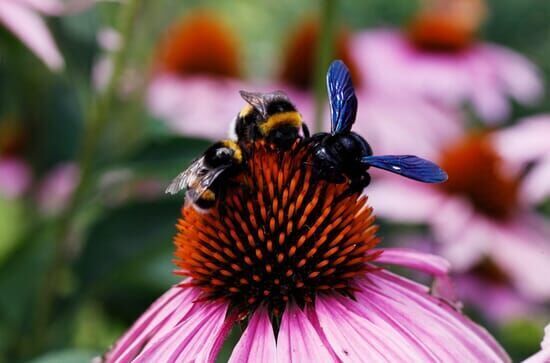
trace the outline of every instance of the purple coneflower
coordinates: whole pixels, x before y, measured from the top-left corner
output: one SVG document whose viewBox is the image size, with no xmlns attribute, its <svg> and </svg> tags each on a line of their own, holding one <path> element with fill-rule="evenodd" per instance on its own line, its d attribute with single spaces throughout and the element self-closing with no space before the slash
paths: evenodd
<svg viewBox="0 0 550 363">
<path fill-rule="evenodd" d="M 450 260 L 455 271 L 465 274 L 456 282 L 463 282 L 462 289 L 466 298 L 489 314 L 503 317 L 521 312 L 522 301 L 541 302 L 550 300 L 550 286 L 544 277 L 550 273 L 550 224 L 536 211 L 536 205 L 543 201 L 550 191 L 548 183 L 550 152 L 547 136 L 550 132 L 550 116 L 544 115 L 519 121 L 517 125 L 502 129 L 475 133 L 449 132 L 446 137 L 412 140 L 407 147 L 413 154 L 417 145 L 431 143 L 431 147 L 421 146 L 423 150 L 434 149 L 427 157 L 437 161 L 449 174 L 449 182 L 432 188 L 389 177 L 370 187 L 371 202 L 381 216 L 397 222 L 416 223 L 427 223 L 431 228 L 437 251 Z M 488 306 L 486 302 L 489 295 L 501 303 Z M 520 292 L 520 299 L 509 299 Z"/>
<path fill-rule="evenodd" d="M 171 129 L 182 134 L 215 139 L 226 137 L 228 132 L 228 122 L 236 116 L 235 110 L 241 105 L 242 100 L 238 94 L 238 90 L 249 88 L 242 81 L 241 57 L 238 42 L 231 29 L 224 24 L 222 19 L 210 12 L 203 11 L 190 14 L 171 26 L 159 44 L 152 77 L 148 91 L 148 104 L 152 114 L 166 122 Z"/>
<path fill-rule="evenodd" d="M 334 52 L 335 58 L 342 59 L 350 69 L 359 102 L 363 106 L 358 111 L 358 121 L 355 126 L 355 130 L 366 135 L 373 140 L 375 145 L 381 144 L 393 153 L 398 153 L 402 150 L 398 142 L 387 145 L 394 137 L 387 137 L 387 133 L 396 134 L 396 122 L 409 130 L 401 131 L 401 135 L 413 135 L 418 124 L 430 125 L 429 127 L 437 129 L 442 125 L 454 122 L 458 116 L 446 108 L 435 106 L 420 97 L 403 92 L 399 88 L 391 89 L 378 87 L 369 80 L 368 71 L 362 65 L 364 54 L 361 49 L 354 45 L 352 34 L 341 28 L 335 35 Z M 319 23 L 312 19 L 303 22 L 292 32 L 286 47 L 282 52 L 281 68 L 278 77 L 278 82 L 271 87 L 285 90 L 299 109 L 304 119 L 311 127 L 314 117 L 314 98 L 313 91 L 316 47 L 319 39 Z M 330 126 L 327 107 L 325 121 L 326 127 Z"/>
<path fill-rule="evenodd" d="M 390 29 L 370 30 L 357 34 L 352 42 L 358 53 L 363 55 L 358 63 L 365 72 L 371 84 L 388 89 L 402 89 L 448 105 L 461 105 L 466 102 L 471 103 L 482 119 L 488 122 L 500 121 L 508 117 L 510 105 L 506 97 L 510 96 L 522 103 L 528 104 L 537 101 L 543 93 L 543 85 L 538 69 L 523 56 L 509 49 L 496 45 L 479 41 L 476 36 L 485 16 L 486 9 L 484 0 L 427 0 L 413 19 L 406 30 L 402 31 Z"/>
<path fill-rule="evenodd" d="M 259 141 L 251 146 L 251 157 L 234 184 L 230 183 L 215 208 L 203 214 L 190 206 L 183 207 L 175 238 L 177 274 L 188 277 L 173 287 L 152 305 L 106 355 L 105 362 L 214 362 L 229 329 L 239 324 L 244 330 L 231 355 L 230 362 L 361 362 L 365 361 L 422 362 L 506 362 L 510 359 L 488 333 L 453 308 L 449 303 L 430 294 L 429 288 L 392 273 L 379 265 L 386 264 L 412 268 L 445 280 L 448 264 L 443 258 L 402 249 L 378 249 L 374 217 L 364 195 L 347 193 L 345 184 L 332 184 L 315 178 L 310 165 L 309 148 L 299 141 L 287 151 L 276 150 L 274 146 Z"/>
</svg>

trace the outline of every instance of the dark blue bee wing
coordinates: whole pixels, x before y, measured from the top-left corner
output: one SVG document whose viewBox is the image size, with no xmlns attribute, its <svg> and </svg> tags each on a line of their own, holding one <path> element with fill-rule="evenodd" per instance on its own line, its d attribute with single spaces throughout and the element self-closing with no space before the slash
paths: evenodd
<svg viewBox="0 0 550 363">
<path fill-rule="evenodd" d="M 448 177 L 445 171 L 440 168 L 439 166 L 432 162 L 412 155 L 383 155 L 381 156 L 367 156 L 362 158 L 361 161 L 366 165 L 385 170 L 401 175 L 408 178 L 427 183 L 440 183 L 446 181 Z"/>
<path fill-rule="evenodd" d="M 357 100 L 349 71 L 345 64 L 340 60 L 335 60 L 330 66 L 327 73 L 327 85 L 331 116 L 331 132 L 333 135 L 350 131 L 355 120 L 357 111 Z"/>
</svg>

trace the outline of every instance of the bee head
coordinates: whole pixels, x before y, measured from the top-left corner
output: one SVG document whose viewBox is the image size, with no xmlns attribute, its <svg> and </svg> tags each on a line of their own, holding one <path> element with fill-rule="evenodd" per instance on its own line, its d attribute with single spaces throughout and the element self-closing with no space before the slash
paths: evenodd
<svg viewBox="0 0 550 363">
<path fill-rule="evenodd" d="M 286 139 L 294 141 L 298 136 L 299 129 L 302 125 L 302 119 L 295 107 L 284 92 L 278 91 L 266 93 L 254 92 L 240 91 L 241 97 L 248 103 L 237 116 L 236 133 L 240 140 L 252 140 L 260 138 L 269 139 L 277 143 Z"/>
<path fill-rule="evenodd" d="M 225 165 L 230 165 L 241 164 L 243 159 L 241 150 L 237 143 L 231 140 L 224 140 L 218 142 L 214 144 L 206 150 L 205 154 L 205 158 L 210 167 L 217 167 Z"/>
</svg>

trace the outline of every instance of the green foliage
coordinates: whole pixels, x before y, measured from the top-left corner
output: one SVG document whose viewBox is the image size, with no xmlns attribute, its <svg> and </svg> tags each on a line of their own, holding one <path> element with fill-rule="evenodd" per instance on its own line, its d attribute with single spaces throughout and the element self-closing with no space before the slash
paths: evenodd
<svg viewBox="0 0 550 363">
<path fill-rule="evenodd" d="M 515 320 L 508 323 L 498 332 L 496 337 L 503 345 L 511 355 L 513 361 L 522 361 L 540 349 L 540 344 L 543 337 L 543 326 L 539 323 L 527 320 Z"/>
<path fill-rule="evenodd" d="M 65 350 L 57 352 L 48 353 L 29 362 L 30 363 L 90 363 L 91 359 L 99 355 L 98 353 L 94 352 L 79 350 L 74 350 Z"/>
</svg>

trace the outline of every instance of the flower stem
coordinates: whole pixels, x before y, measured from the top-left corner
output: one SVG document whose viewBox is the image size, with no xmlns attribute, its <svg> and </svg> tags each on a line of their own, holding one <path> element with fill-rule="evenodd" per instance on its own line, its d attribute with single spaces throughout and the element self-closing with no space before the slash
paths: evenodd
<svg viewBox="0 0 550 363">
<path fill-rule="evenodd" d="M 323 0 L 321 13 L 320 34 L 319 40 L 317 46 L 314 89 L 315 95 L 315 123 L 314 132 L 320 132 L 323 128 L 323 112 L 326 99 L 325 76 L 328 66 L 333 56 L 336 24 L 336 8 L 337 0 Z"/>
<path fill-rule="evenodd" d="M 116 91 L 124 69 L 132 36 L 133 27 L 141 0 L 127 0 L 120 8 L 118 29 L 121 35 L 122 45 L 120 49 L 113 54 L 113 72 L 104 91 L 98 95 L 91 105 L 78 158 L 80 173 L 79 181 L 65 209 L 59 218 L 53 255 L 50 263 L 45 272 L 43 281 L 37 296 L 36 317 L 34 328 L 34 346 L 36 350 L 41 350 L 45 343 L 46 332 L 51 316 L 52 308 L 57 296 L 57 289 L 68 262 L 68 251 L 70 247 L 70 237 L 73 230 L 75 219 L 81 203 L 93 183 L 94 159 L 102 134 L 110 118 L 113 101 L 116 96 Z"/>
</svg>

